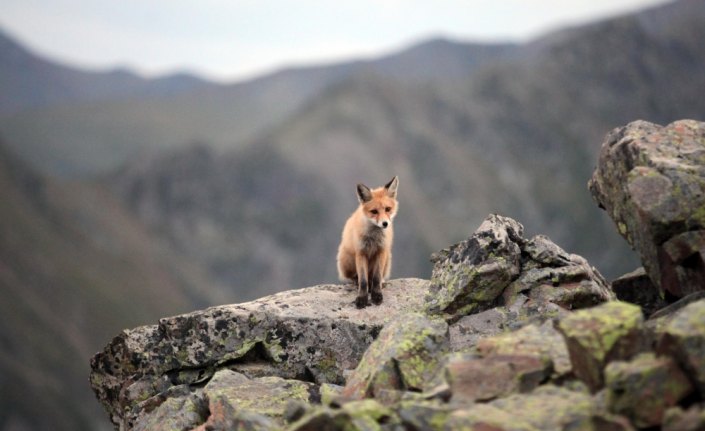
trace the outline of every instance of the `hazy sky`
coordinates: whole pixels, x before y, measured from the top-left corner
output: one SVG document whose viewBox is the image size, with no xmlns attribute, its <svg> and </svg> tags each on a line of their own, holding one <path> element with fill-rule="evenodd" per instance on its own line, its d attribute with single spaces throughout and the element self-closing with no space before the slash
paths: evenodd
<svg viewBox="0 0 705 431">
<path fill-rule="evenodd" d="M 524 41 L 551 30 L 666 2 L 662 0 L 432 0 L 358 0 L 345 2 L 325 0 L 2 0 L 0 26 L 37 52 L 71 64 L 89 68 L 130 67 L 148 75 L 187 70 L 212 78 L 231 80 L 250 76 L 285 65 L 333 61 L 351 57 L 379 55 L 405 46 L 430 36 L 440 35 L 462 40 L 491 41 L 501 40 Z"/>
</svg>

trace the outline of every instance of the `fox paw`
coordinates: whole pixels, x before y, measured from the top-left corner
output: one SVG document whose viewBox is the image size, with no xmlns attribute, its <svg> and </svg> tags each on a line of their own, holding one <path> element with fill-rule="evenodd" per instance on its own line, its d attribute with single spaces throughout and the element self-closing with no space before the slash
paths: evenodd
<svg viewBox="0 0 705 431">
<path fill-rule="evenodd" d="M 355 301 L 355 304 L 358 309 L 364 308 L 368 306 L 369 305 L 367 296 L 366 295 L 364 296 L 358 296 Z"/>
<path fill-rule="evenodd" d="M 383 295 L 381 292 L 377 291 L 373 291 L 372 293 L 371 291 L 371 299 L 373 304 L 378 305 L 382 303 L 383 301 Z"/>
</svg>

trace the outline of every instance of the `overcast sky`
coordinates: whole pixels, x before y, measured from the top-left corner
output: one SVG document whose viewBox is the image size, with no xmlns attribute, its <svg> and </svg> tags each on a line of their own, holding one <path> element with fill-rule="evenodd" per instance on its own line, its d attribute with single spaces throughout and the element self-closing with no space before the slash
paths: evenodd
<svg viewBox="0 0 705 431">
<path fill-rule="evenodd" d="M 151 76 L 183 69 L 220 80 L 242 79 L 286 65 L 326 62 L 355 57 L 380 55 L 432 36 L 441 36 L 470 41 L 525 41 L 555 29 L 632 11 L 667 2 L 662 0 L 358 0 L 345 2 L 325 0 L 1 0 L 0 27 L 37 52 L 73 65 L 95 69 L 128 67 Z"/>
</svg>

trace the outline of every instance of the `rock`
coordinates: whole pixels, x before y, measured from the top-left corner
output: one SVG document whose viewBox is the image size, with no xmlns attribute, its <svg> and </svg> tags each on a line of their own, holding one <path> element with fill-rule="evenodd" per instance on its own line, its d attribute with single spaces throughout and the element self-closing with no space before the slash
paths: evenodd
<svg viewBox="0 0 705 431">
<path fill-rule="evenodd" d="M 615 298 L 608 284 L 599 272 L 580 256 L 571 254 L 567 265 L 557 267 L 551 267 L 535 266 L 540 263 L 536 261 L 527 261 L 520 276 L 508 286 L 504 293 L 504 300 L 506 304 L 511 304 L 519 294 L 526 294 L 532 303 L 541 304 L 551 303 L 567 310 L 586 308 Z M 554 248 L 559 248 L 553 244 Z M 563 260 L 559 261 L 563 265 Z"/>
<path fill-rule="evenodd" d="M 441 320 L 428 318 L 418 313 L 413 313 L 397 318 L 386 326 L 362 357 L 358 366 L 350 376 L 341 394 L 344 399 L 359 399 L 372 396 L 381 389 L 412 389 L 421 390 L 425 382 L 430 380 L 436 372 L 439 359 L 448 349 L 448 325 Z"/>
<path fill-rule="evenodd" d="M 666 411 L 663 422 L 662 431 L 701 431 L 705 429 L 705 405 L 694 405 L 685 410 L 679 407 L 674 407 Z"/>
<path fill-rule="evenodd" d="M 323 405 L 330 405 L 342 394 L 343 386 L 326 383 L 320 384 L 319 392 L 319 396 Z"/>
<path fill-rule="evenodd" d="M 658 344 L 657 349 L 660 354 L 669 355 L 675 358 L 678 363 L 694 382 L 700 393 L 700 397 L 705 397 L 705 318 L 705 299 L 692 303 L 677 311 L 663 327 Z"/>
<path fill-rule="evenodd" d="M 353 286 L 325 285 L 284 292 L 244 304 L 213 307 L 202 311 L 161 319 L 158 324 L 124 331 L 91 360 L 91 384 L 98 398 L 107 410 L 113 422 L 118 425 L 140 415 L 139 410 L 163 401 L 162 394 L 179 385 L 191 385 L 208 381 L 219 368 L 260 370 L 251 374 L 260 376 L 269 373 L 287 379 L 295 378 L 340 384 L 344 382 L 343 371 L 356 367 L 365 350 L 377 336 L 386 322 L 398 316 L 423 309 L 429 282 L 416 279 L 391 280 L 385 287 L 385 301 L 381 305 L 360 310 L 353 306 L 356 293 Z"/>
<path fill-rule="evenodd" d="M 540 429 L 533 426 L 524 418 L 519 418 L 514 413 L 506 411 L 488 404 L 477 404 L 468 409 L 455 411 L 449 415 L 443 428 L 438 428 L 447 431 L 459 430 L 476 431 L 481 431 L 485 430 L 498 431 L 537 431 Z"/>
<path fill-rule="evenodd" d="M 141 418 L 131 429 L 135 431 L 185 431 L 193 429 L 204 421 L 208 411 L 206 404 L 201 398 L 193 395 L 170 398 L 163 402 L 156 410 Z"/>
<path fill-rule="evenodd" d="M 705 299 L 705 291 L 699 291 L 686 296 L 652 314 L 646 322 L 645 326 L 647 338 L 646 343 L 655 347 L 658 343 L 671 320 L 679 314 L 677 313 L 689 304 Z"/>
<path fill-rule="evenodd" d="M 573 391 L 550 385 L 545 385 L 528 394 L 517 394 L 485 404 L 475 404 L 465 409 L 457 410 L 449 416 L 444 429 L 449 430 L 517 430 L 537 431 L 542 430 L 597 430 L 594 422 L 598 412 L 589 394 Z"/>
<path fill-rule="evenodd" d="M 497 307 L 477 313 L 465 316 L 451 325 L 449 329 L 450 339 L 450 346 L 452 351 L 460 351 L 467 350 L 476 345 L 479 340 L 485 337 L 502 333 L 509 319 L 507 310 L 503 307 Z"/>
<path fill-rule="evenodd" d="M 639 307 L 628 303 L 613 301 L 593 308 L 577 311 L 559 321 L 557 328 L 565 338 L 575 375 L 586 383 L 594 392 L 603 386 L 603 375 L 602 370 L 607 363 L 613 360 L 628 359 L 635 354 L 642 348 L 643 322 L 643 316 Z"/>
<path fill-rule="evenodd" d="M 539 326 L 534 324 L 526 326 L 518 330 L 500 335 L 485 338 L 477 343 L 477 352 L 484 357 L 490 357 L 500 355 L 523 355 L 541 357 L 544 362 L 550 362 L 553 366 L 553 371 L 556 377 L 567 375 L 573 370 L 564 338 L 553 326 L 553 322 L 548 321 Z"/>
<path fill-rule="evenodd" d="M 217 403 L 213 406 L 216 410 L 211 410 L 211 414 L 207 421 L 190 431 L 228 431 L 232 430 L 251 431 L 277 431 L 282 429 L 280 425 L 268 418 L 259 414 L 248 411 L 240 411 L 235 409 L 232 405 L 225 403 Z"/>
<path fill-rule="evenodd" d="M 444 376 L 450 389 L 451 401 L 455 403 L 469 403 L 497 399 L 518 392 L 528 392 L 534 389 L 551 375 L 552 365 L 551 360 L 539 355 L 495 355 L 484 358 L 466 354 L 454 354 L 449 357 L 443 368 Z"/>
<path fill-rule="evenodd" d="M 486 219 L 469 239 L 441 251 L 432 258 L 434 265 L 431 282 L 431 292 L 429 296 L 429 311 L 434 314 L 463 315 L 482 310 L 482 306 L 486 308 L 501 294 L 504 289 L 520 272 L 520 250 L 518 242 L 522 242 L 523 226 L 510 218 L 492 214 Z"/>
<path fill-rule="evenodd" d="M 664 127 L 643 121 L 635 121 L 608 134 L 601 148 L 598 165 L 589 183 L 589 189 L 600 207 L 605 209 L 616 224 L 619 231 L 639 254 L 646 271 L 653 282 L 677 298 L 705 288 L 705 123 L 689 120 L 681 120 Z"/>
<path fill-rule="evenodd" d="M 663 296 L 662 291 L 656 286 L 655 286 L 642 266 L 634 271 L 624 275 L 612 281 L 611 285 L 613 291 L 619 300 L 635 304 L 641 307 L 646 318 L 652 314 L 668 305 Z"/>
<path fill-rule="evenodd" d="M 442 430 L 452 410 L 448 404 L 442 403 L 435 400 L 425 401 L 413 400 L 415 401 L 404 401 L 400 402 L 397 408 L 397 412 L 402 424 L 406 430 Z"/>
<path fill-rule="evenodd" d="M 587 307 L 615 298 L 604 278 L 582 257 L 567 253 L 545 236 L 540 235 L 527 240 L 523 238 L 523 226 L 510 218 L 493 214 L 486 219 L 469 239 L 438 252 L 433 258 L 434 266 L 429 295 L 427 299 L 429 313 L 441 316 L 453 323 L 466 316 L 494 309 L 493 318 L 504 319 L 503 326 L 515 329 L 531 322 L 541 322 L 547 318 L 557 317 L 562 311 Z M 455 340 L 461 335 L 468 335 L 467 342 L 472 345 L 476 340 L 472 333 L 481 334 L 483 330 L 478 319 L 459 326 L 457 331 L 453 331 Z M 454 341 L 454 349 L 460 350 L 458 343 Z"/>
<path fill-rule="evenodd" d="M 666 410 L 674 406 L 692 391 L 693 387 L 687 378 L 670 357 L 657 357 L 652 353 L 644 353 L 629 361 L 613 361 L 605 369 L 605 383 L 607 390 L 607 404 L 610 411 L 627 416 L 637 428 L 653 427 L 661 424 Z"/>
<path fill-rule="evenodd" d="M 382 431 L 383 429 L 380 423 L 384 423 L 387 430 L 399 423 L 395 413 L 388 408 L 371 399 L 347 402 L 338 409 L 323 407 L 318 407 L 288 427 L 286 431 L 338 431 L 342 430 L 361 431 Z"/>
<path fill-rule="evenodd" d="M 273 376 L 249 379 L 242 374 L 226 369 L 217 372 L 203 390 L 203 394 L 208 401 L 211 413 L 220 411 L 248 412 L 267 417 L 282 425 L 284 421 L 283 416 L 290 401 L 312 402 L 318 398 L 318 388 L 313 384 L 297 380 L 287 380 Z"/>
</svg>

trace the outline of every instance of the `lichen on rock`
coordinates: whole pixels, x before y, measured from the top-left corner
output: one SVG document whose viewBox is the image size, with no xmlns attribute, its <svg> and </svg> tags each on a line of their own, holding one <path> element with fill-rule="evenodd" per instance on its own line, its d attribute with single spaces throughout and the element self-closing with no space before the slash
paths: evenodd
<svg viewBox="0 0 705 431">
<path fill-rule="evenodd" d="M 691 120 L 681 120 L 664 127 L 644 121 L 635 121 L 608 134 L 601 148 L 597 167 L 589 183 L 589 189 L 600 207 L 605 209 L 617 226 L 618 230 L 639 254 L 646 271 L 654 283 L 678 298 L 705 287 L 705 123 Z"/>
<path fill-rule="evenodd" d="M 643 316 L 640 307 L 617 301 L 612 301 L 590 309 L 580 310 L 560 320 L 556 328 L 564 335 L 575 374 L 582 380 L 595 392 L 603 386 L 603 367 L 612 360 L 628 359 L 641 350 L 643 341 Z"/>
<path fill-rule="evenodd" d="M 430 319 L 418 313 L 398 317 L 386 326 L 362 357 L 358 366 L 349 377 L 340 396 L 350 399 L 360 399 L 373 396 L 381 389 L 421 390 L 425 382 L 430 380 L 436 372 L 439 356 L 448 350 L 448 326 L 444 321 L 437 319 Z"/>
<path fill-rule="evenodd" d="M 644 353 L 629 361 L 616 361 L 609 364 L 605 369 L 605 377 L 607 392 L 607 403 L 613 413 L 622 414 L 631 419 L 634 425 L 640 428 L 647 428 L 662 424 L 664 414 L 667 409 L 674 406 L 692 391 L 693 386 L 671 357 L 657 357 L 652 353 Z"/>
</svg>

